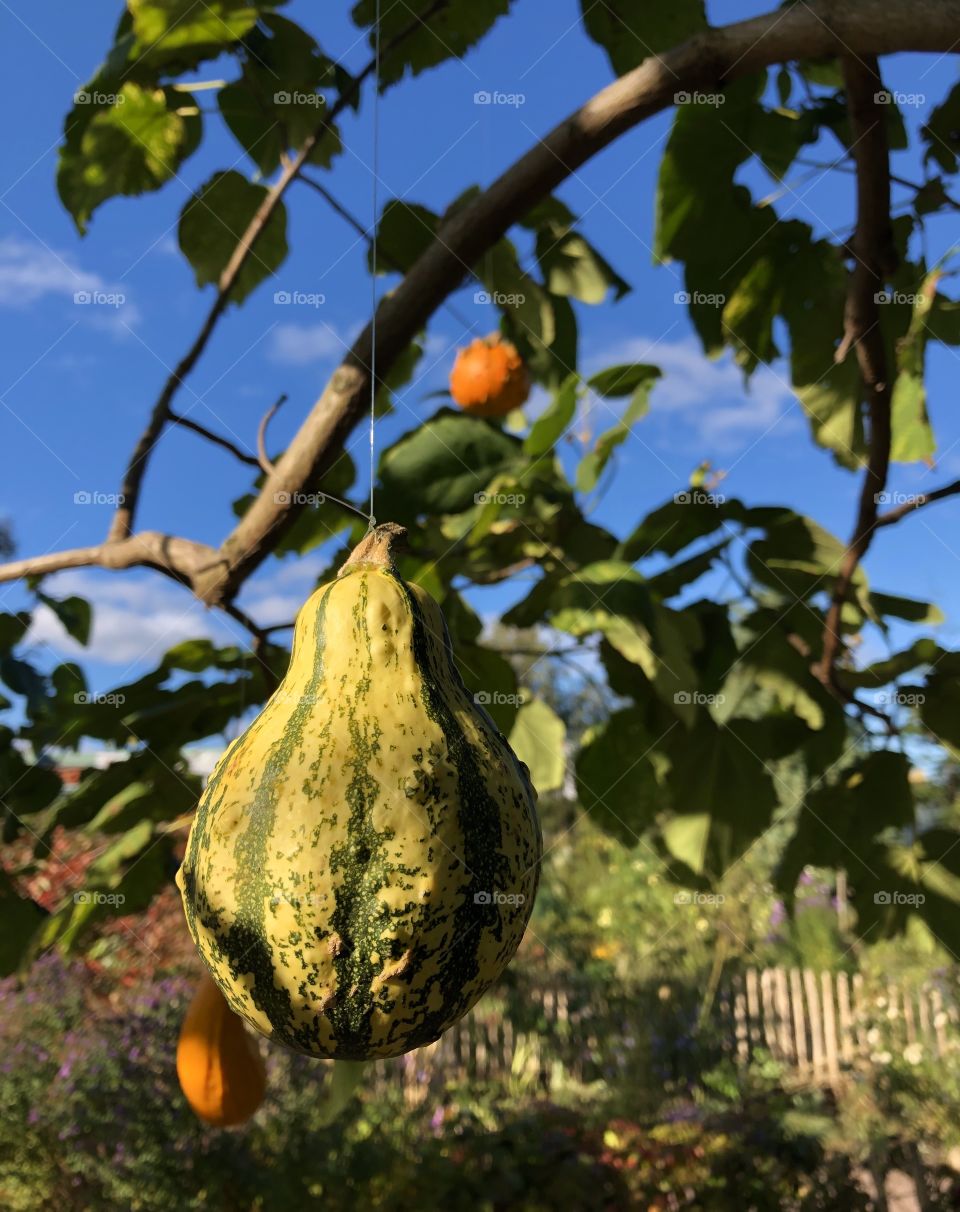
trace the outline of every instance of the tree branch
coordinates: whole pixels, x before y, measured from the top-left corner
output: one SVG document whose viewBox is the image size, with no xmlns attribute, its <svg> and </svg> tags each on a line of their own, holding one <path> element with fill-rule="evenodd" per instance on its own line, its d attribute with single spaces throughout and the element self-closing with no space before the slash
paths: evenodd
<svg viewBox="0 0 960 1212">
<path fill-rule="evenodd" d="M 207 545 L 153 531 L 143 531 L 124 539 L 15 561 L 0 565 L 0 583 L 35 576 L 43 576 L 66 569 L 97 566 L 114 570 L 140 566 L 151 567 L 192 588 L 196 578 L 207 571 L 217 558 L 217 552 Z"/>
<path fill-rule="evenodd" d="M 849 250 L 855 261 L 849 277 L 845 316 L 845 334 L 837 359 L 850 347 L 856 352 L 869 424 L 868 458 L 854 530 L 842 560 L 825 619 L 822 655 L 814 671 L 827 687 L 835 684 L 835 665 L 841 649 L 841 613 L 859 563 L 870 546 L 875 528 L 879 501 L 887 481 L 891 443 L 891 407 L 892 385 L 876 296 L 896 266 L 890 215 L 889 151 L 886 130 L 887 108 L 875 98 L 884 91 L 876 58 L 843 58 L 847 107 L 851 123 L 857 187 L 857 219 Z"/>
<path fill-rule="evenodd" d="M 216 433 L 195 421 L 187 417 L 172 412 L 168 412 L 167 420 L 171 423 L 195 432 L 207 440 L 227 450 L 244 463 L 256 467 L 260 467 L 256 457 L 244 451 L 230 440 Z"/>
<path fill-rule="evenodd" d="M 265 196 L 236 245 L 219 279 L 216 297 L 196 339 L 167 380 L 152 410 L 146 426 L 133 452 L 121 485 L 120 500 L 108 533 L 108 541 L 122 539 L 131 535 L 147 460 L 169 417 L 170 405 L 177 391 L 200 357 L 229 301 L 233 287 L 264 229 L 317 144 L 338 116 L 355 100 L 364 81 L 376 70 L 377 60 L 375 55 L 352 80 L 317 126 L 306 138 L 293 158 L 284 166 L 280 176 Z M 382 57 L 387 55 L 421 27 L 423 22 L 445 6 L 449 0 L 437 0 L 424 15 L 413 20 L 382 48 Z"/>
<path fill-rule="evenodd" d="M 542 139 L 477 198 L 448 221 L 395 290 L 381 301 L 377 314 L 377 364 L 380 376 L 386 375 L 399 354 L 483 254 L 517 221 L 587 160 L 633 126 L 672 104 L 675 92 L 716 86 L 779 61 L 849 53 L 866 55 L 906 50 L 946 50 L 954 44 L 960 16 L 960 0 L 925 0 L 891 3 L 880 0 L 864 0 L 838 7 L 825 2 L 797 5 L 737 24 L 707 31 L 674 49 L 652 57 L 604 89 Z M 231 596 L 264 559 L 299 512 L 304 487 L 324 475 L 364 412 L 369 394 L 372 335 L 370 325 L 358 337 L 248 511 L 221 547 L 221 562 L 197 588 L 202 599 L 212 604 Z"/>
<path fill-rule="evenodd" d="M 878 516 L 873 524 L 875 528 L 897 523 L 904 517 L 934 502 L 960 493 L 960 479 L 950 484 L 926 493 L 918 494 L 910 500 L 894 509 Z"/>
</svg>

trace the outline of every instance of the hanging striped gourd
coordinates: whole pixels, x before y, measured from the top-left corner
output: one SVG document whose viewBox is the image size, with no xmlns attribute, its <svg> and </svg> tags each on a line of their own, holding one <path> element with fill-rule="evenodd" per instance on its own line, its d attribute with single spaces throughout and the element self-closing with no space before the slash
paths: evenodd
<svg viewBox="0 0 960 1212">
<path fill-rule="evenodd" d="M 222 756 L 200 802 L 178 878 L 190 930 L 204 961 L 235 1011 L 259 1031 L 311 1056 L 351 1060 L 392 1057 L 434 1041 L 495 982 L 519 946 L 536 894 L 542 845 L 529 773 L 460 679 L 441 609 L 423 589 L 402 579 L 391 554 L 406 532 L 388 523 L 370 531 L 331 583 L 319 587 L 298 614 L 288 674 L 259 716 Z"/>
<path fill-rule="evenodd" d="M 229 1008 L 217 984 L 205 973 L 190 1006 L 181 1029 L 176 1058 L 177 1073 L 184 1095 L 198 1117 L 215 1126 L 224 1127 L 243 1123 L 253 1115 L 263 1100 L 266 1082 L 264 1064 L 255 1040 L 249 1035 L 243 1022 Z"/>
</svg>

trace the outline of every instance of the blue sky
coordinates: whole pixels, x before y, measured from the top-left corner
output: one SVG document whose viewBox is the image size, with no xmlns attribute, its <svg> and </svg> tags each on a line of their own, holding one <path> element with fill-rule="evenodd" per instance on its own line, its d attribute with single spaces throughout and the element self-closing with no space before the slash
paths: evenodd
<svg viewBox="0 0 960 1212">
<path fill-rule="evenodd" d="M 5 456 L 0 501 L 23 555 L 98 542 L 109 520 L 110 504 L 76 504 L 76 493 L 115 494 L 126 458 L 165 377 L 191 341 L 210 302 L 210 287 L 200 293 L 176 245 L 177 217 L 190 192 L 221 167 L 252 168 L 214 113 L 207 117 L 204 147 L 160 193 L 105 203 L 81 240 L 55 194 L 56 148 L 73 92 L 89 78 L 109 44 L 120 5 L 49 5 L 0 0 L 0 81 L 7 117 L 0 189 L 0 322 L 4 336 L 0 383 L 0 439 Z M 859 483 L 813 444 L 782 365 L 759 371 L 747 389 L 730 362 L 707 363 L 673 294 L 683 287 L 680 267 L 654 267 L 652 253 L 655 178 L 670 114 L 646 122 L 585 166 L 558 193 L 582 219 L 582 230 L 634 287 L 620 303 L 578 308 L 583 366 L 590 369 L 633 358 L 660 364 L 666 375 L 653 394 L 651 412 L 621 450 L 619 473 L 595 509 L 595 518 L 620 533 L 681 488 L 701 459 L 729 472 L 722 489 L 749 502 L 790 504 L 844 537 L 852 522 Z M 516 0 L 513 17 L 499 23 L 475 52 L 395 88 L 381 107 L 380 200 L 399 197 L 441 209 L 470 183 L 488 184 L 541 134 L 612 78 L 605 55 L 581 32 L 577 0 Z M 287 194 L 292 258 L 240 308 L 231 309 L 176 406 L 251 448 L 260 416 L 282 390 L 290 401 L 272 425 L 272 446 L 289 439 L 370 310 L 364 251 L 355 234 L 305 185 Z M 88 670 L 99 689 L 149 669 L 170 644 L 194 634 L 242 638 L 232 621 L 207 614 L 182 590 L 157 576 L 81 570 L 51 578 L 49 591 L 91 596 L 97 619 Z M 228 503 L 249 489 L 251 471 L 189 433 L 168 429 L 150 465 L 138 524 L 217 544 L 233 523 Z M 958 504 L 946 501 L 881 534 L 866 564 L 875 587 L 936 600 L 948 613 L 940 641 L 958 642 L 960 547 L 955 537 Z M 469 283 L 452 300 L 465 325 L 444 309 L 431 322 L 426 355 L 396 414 L 377 428 L 381 447 L 437 407 L 427 396 L 445 386 L 455 346 L 496 326 L 494 311 L 476 303 Z M 930 351 L 928 385 L 939 450 L 938 466 L 896 468 L 891 489 L 918 492 L 960 476 L 960 422 L 955 403 L 958 351 L 936 347 Z M 777 209 L 826 233 L 848 231 L 853 218 L 850 176 L 812 177 L 798 168 Z M 244 592 L 244 603 L 264 623 L 291 618 L 325 561 L 317 554 L 266 568 Z M 341 124 L 347 149 L 327 179 L 340 200 L 363 220 L 371 214 L 371 106 Z M 903 55 L 884 63 L 888 87 L 927 98 L 904 112 L 909 128 L 916 129 L 956 79 L 955 61 L 947 57 Z M 285 11 L 315 34 L 326 52 L 356 70 L 370 54 L 341 5 L 317 7 L 295 0 Z M 39 662 L 48 666 L 78 650 L 51 616 L 41 614 L 32 637 Z M 766 4 L 709 4 L 710 19 L 721 24 L 765 11 Z M 941 251 L 957 241 L 955 216 L 928 223 L 929 249 Z M 123 294 L 121 306 L 78 306 L 72 299 L 78 289 Z M 321 306 L 280 306 L 272 298 L 276 290 L 323 294 Z M 480 90 L 523 94 L 520 106 L 475 104 Z M 476 594 L 483 611 L 501 609 L 518 588 Z M 29 600 L 21 586 L 0 587 L 0 609 Z M 760 197 L 779 187 L 753 167 L 746 177 Z M 895 167 L 906 177 L 922 176 L 916 156 L 900 154 Z M 350 442 L 359 463 L 366 457 L 365 433 Z M 200 94 L 205 109 L 213 109 L 212 93 Z M 212 64 L 198 78 L 217 77 Z"/>
</svg>

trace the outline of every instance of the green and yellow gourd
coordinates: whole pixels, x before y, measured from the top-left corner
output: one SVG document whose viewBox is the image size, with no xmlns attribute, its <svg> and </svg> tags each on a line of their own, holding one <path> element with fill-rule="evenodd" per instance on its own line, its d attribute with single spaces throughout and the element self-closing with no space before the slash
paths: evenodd
<svg viewBox="0 0 960 1212">
<path fill-rule="evenodd" d="M 332 582 L 317 589 L 298 615 L 288 674 L 255 721 L 223 754 L 200 801 L 178 879 L 191 932 L 202 958 L 233 1009 L 261 1033 L 311 1056 L 353 1060 L 392 1057 L 434 1041 L 472 1006 L 500 975 L 520 943 L 536 894 L 542 845 L 529 773 L 461 681 L 440 607 L 424 590 L 402 579 L 390 554 L 403 529 L 388 523 L 370 531 Z"/>
</svg>

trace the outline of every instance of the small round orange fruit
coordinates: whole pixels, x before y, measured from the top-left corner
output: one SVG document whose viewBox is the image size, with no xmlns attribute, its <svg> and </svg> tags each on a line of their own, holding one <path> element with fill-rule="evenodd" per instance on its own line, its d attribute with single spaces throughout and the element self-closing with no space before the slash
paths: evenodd
<svg viewBox="0 0 960 1212">
<path fill-rule="evenodd" d="M 232 1126 L 245 1122 L 253 1115 L 263 1100 L 266 1084 L 265 1067 L 257 1044 L 248 1033 L 241 1019 L 230 1009 L 219 988 L 209 974 L 205 974 L 184 1019 L 177 1048 L 177 1073 L 185 1097 L 198 1117 L 218 1127 Z"/>
<path fill-rule="evenodd" d="M 523 404 L 529 395 L 530 381 L 526 368 L 515 346 L 494 333 L 487 337 L 474 340 L 470 345 L 458 351 L 450 377 L 450 390 L 453 398 L 464 411 L 480 417 L 501 417 Z"/>
</svg>

